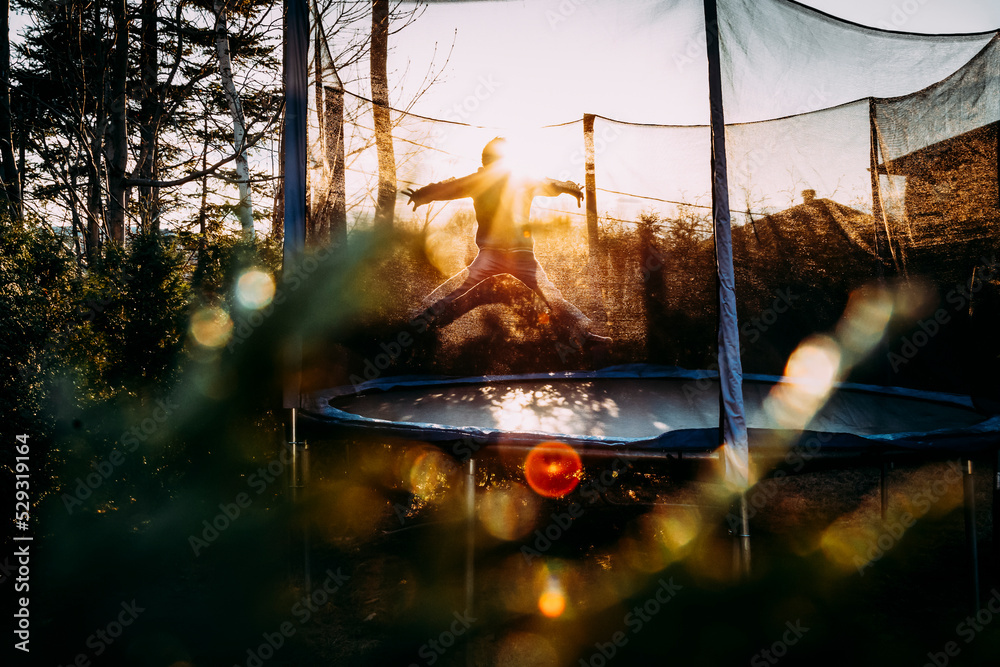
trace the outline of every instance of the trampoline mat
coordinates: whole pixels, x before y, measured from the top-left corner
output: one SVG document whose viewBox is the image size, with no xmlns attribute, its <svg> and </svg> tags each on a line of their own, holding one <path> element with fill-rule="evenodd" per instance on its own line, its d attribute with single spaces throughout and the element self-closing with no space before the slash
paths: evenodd
<svg viewBox="0 0 1000 667">
<path fill-rule="evenodd" d="M 328 402 L 332 408 L 368 419 L 513 432 L 528 432 L 628 440 L 652 438 L 674 430 L 718 428 L 719 416 L 719 393 L 717 380 L 664 378 L 599 378 L 583 380 L 506 380 L 464 384 L 403 387 L 333 398 Z M 986 420 L 971 408 L 910 396 L 855 389 L 837 388 L 806 428 L 812 431 L 866 436 L 901 433 L 914 433 L 969 428 Z M 747 381 L 743 388 L 748 429 L 783 429 L 766 403 L 775 383 Z"/>
</svg>

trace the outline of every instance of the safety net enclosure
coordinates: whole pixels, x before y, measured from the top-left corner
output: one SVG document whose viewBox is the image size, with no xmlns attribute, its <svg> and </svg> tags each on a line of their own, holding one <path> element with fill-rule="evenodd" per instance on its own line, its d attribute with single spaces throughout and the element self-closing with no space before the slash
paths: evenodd
<svg viewBox="0 0 1000 667">
<path fill-rule="evenodd" d="M 336 60 L 342 38 L 333 8 L 317 3 L 311 14 L 307 244 L 337 244 L 381 234 L 356 280 L 359 312 L 337 337 L 306 349 L 306 366 L 316 369 L 306 390 L 346 386 L 389 376 L 522 374 L 584 370 L 617 364 L 648 363 L 695 369 L 716 368 L 717 276 L 712 220 L 712 179 L 703 0 L 629 3 L 594 0 L 565 15 L 543 3 L 433 3 L 427 10 L 441 26 L 460 26 L 452 58 L 469 52 L 468 41 L 480 42 L 478 75 L 436 96 L 404 77 L 383 105 L 371 102 L 372 92 Z M 927 35 L 880 30 L 846 22 L 788 0 L 718 0 L 719 35 L 729 199 L 742 363 L 745 371 L 776 376 L 819 373 L 828 384 L 845 381 L 974 395 L 979 405 L 996 398 L 1000 293 L 996 265 L 1000 211 L 997 177 L 1000 56 L 997 34 Z M 409 204 L 409 191 L 478 172 L 485 145 L 498 135 L 507 138 L 506 165 L 523 177 L 580 184 L 580 202 L 567 190 L 536 193 L 522 231 L 555 289 L 590 321 L 568 320 L 547 294 L 501 270 L 474 286 L 454 315 L 431 325 L 419 315 L 467 279 L 482 225 L 471 196 Z M 581 101 L 577 114 L 534 124 L 508 113 L 518 105 L 544 110 L 556 96 Z M 541 36 L 584 56 L 579 68 L 538 59 Z M 533 84 L 544 73 L 570 82 L 546 89 Z M 454 34 L 453 27 L 430 28 L 425 41 Z M 612 341 L 592 346 L 580 333 L 587 329 Z M 575 90 L 590 77 L 589 95 Z M 646 54 L 642 68 L 629 60 Z"/>
<path fill-rule="evenodd" d="M 345 291 L 316 306 L 345 312 L 336 330 L 303 337 L 297 448 L 314 462 L 308 508 L 314 551 L 339 549 L 359 535 L 393 544 L 373 567 L 399 604 L 366 619 L 385 622 L 393 645 L 414 646 L 376 664 L 407 664 L 453 609 L 475 610 L 483 619 L 440 664 L 609 664 L 616 654 L 622 664 L 755 664 L 789 617 L 817 618 L 815 643 L 802 642 L 802 663 L 918 664 L 935 602 L 914 601 L 932 587 L 967 593 L 985 513 L 976 516 L 973 460 L 996 455 L 1000 321 L 998 140 L 998 34 L 922 35 L 857 26 L 788 0 L 589 0 L 585 2 L 430 2 L 414 35 L 397 34 L 396 84 L 385 87 L 338 59 L 345 33 L 335 5 L 313 7 L 310 29 L 306 245 L 347 247 L 353 269 Z M 640 634 L 620 629 L 671 575 L 689 589 Z M 436 43 L 443 54 L 453 39 L 451 80 L 426 85 L 423 68 Z M 958 548 L 956 509 L 964 506 L 971 568 Z M 888 532 L 903 515 L 927 520 L 918 529 Z M 915 510 L 923 489 L 941 487 L 929 511 Z M 751 531 L 764 546 L 749 578 Z M 890 536 L 895 555 L 874 552 Z"/>
</svg>

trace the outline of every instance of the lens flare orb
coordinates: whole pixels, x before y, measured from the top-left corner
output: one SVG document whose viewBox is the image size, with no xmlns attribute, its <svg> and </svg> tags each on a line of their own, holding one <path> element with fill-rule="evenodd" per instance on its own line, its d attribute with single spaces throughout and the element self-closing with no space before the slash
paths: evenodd
<svg viewBox="0 0 1000 667">
<path fill-rule="evenodd" d="M 206 348 L 220 348 L 228 343 L 232 335 L 233 323 L 228 313 L 223 309 L 216 307 L 208 307 L 197 310 L 191 318 L 190 332 L 197 343 Z"/>
<path fill-rule="evenodd" d="M 544 591 L 541 595 L 538 603 L 539 611 L 545 616 L 549 618 L 558 618 L 565 611 L 566 605 L 566 600 L 562 591 L 556 588 L 551 588 Z"/>
<path fill-rule="evenodd" d="M 578 453 L 567 444 L 554 442 L 544 442 L 535 446 L 526 457 L 524 467 L 526 479 L 530 487 L 541 496 L 552 498 L 559 498 L 571 492 L 578 485 L 582 469 L 582 462 Z"/>
<path fill-rule="evenodd" d="M 237 300 L 246 308 L 255 310 L 263 308 L 272 302 L 276 289 L 274 281 L 270 274 L 258 269 L 252 269 L 243 273 L 238 280 L 236 292 Z"/>
</svg>

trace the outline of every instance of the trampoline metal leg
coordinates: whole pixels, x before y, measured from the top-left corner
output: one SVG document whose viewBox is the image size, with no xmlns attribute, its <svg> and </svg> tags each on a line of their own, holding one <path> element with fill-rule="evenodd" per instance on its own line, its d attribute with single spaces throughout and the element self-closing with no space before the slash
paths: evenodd
<svg viewBox="0 0 1000 667">
<path fill-rule="evenodd" d="M 889 500 L 888 480 L 889 464 L 888 459 L 883 458 L 881 462 L 880 479 L 881 511 L 881 519 L 884 525 L 887 519 Z"/>
<path fill-rule="evenodd" d="M 993 551 L 994 579 L 995 582 L 1000 582 L 1000 447 L 994 454 L 992 509 Z"/>
<path fill-rule="evenodd" d="M 291 454 L 292 458 L 290 470 L 290 486 L 293 503 L 297 503 L 298 499 L 298 483 L 297 474 L 298 466 L 297 429 L 297 409 L 291 408 L 291 423 L 290 427 L 291 433 L 291 438 L 289 443 L 291 446 Z"/>
<path fill-rule="evenodd" d="M 474 575 L 474 554 L 475 506 L 475 458 L 470 458 L 467 463 L 465 484 L 466 518 L 466 576 L 465 581 L 466 603 L 466 613 L 471 614 L 473 607 Z"/>
<path fill-rule="evenodd" d="M 745 578 L 749 576 L 751 571 L 751 547 L 750 542 L 749 519 L 747 496 L 746 492 L 741 492 L 739 499 L 739 508 L 741 520 L 740 524 L 741 526 L 740 533 L 738 537 L 739 551 L 739 572 L 741 576 Z"/>
<path fill-rule="evenodd" d="M 310 544 L 309 522 L 307 517 L 302 524 L 303 552 L 304 581 L 306 590 L 312 592 L 311 579 Z M 302 444 L 301 461 L 301 482 L 300 486 L 304 491 L 309 481 L 309 472 L 310 472 L 308 443 L 304 441 Z"/>
<path fill-rule="evenodd" d="M 308 480 L 309 464 L 308 445 L 304 442 L 299 443 L 297 432 L 297 410 L 292 407 L 290 418 L 291 441 L 287 444 L 291 447 L 291 463 L 289 467 L 289 484 L 293 506 L 297 508 L 300 501 L 300 490 L 304 489 Z M 303 584 L 306 590 L 311 592 L 311 576 L 308 521 L 302 521 Z"/>
<path fill-rule="evenodd" d="M 474 458 L 470 458 L 467 463 L 465 484 L 466 520 L 466 547 L 465 580 L 465 614 L 471 617 L 473 611 L 474 597 L 475 529 L 475 479 L 476 463 Z M 472 665 L 473 659 L 472 641 L 466 641 L 466 667 Z"/>
<path fill-rule="evenodd" d="M 963 475 L 964 497 L 964 508 L 966 539 L 971 577 L 973 613 L 979 612 L 980 607 L 979 576 L 978 566 L 977 533 L 975 507 L 975 495 L 972 459 L 967 459 Z"/>
</svg>

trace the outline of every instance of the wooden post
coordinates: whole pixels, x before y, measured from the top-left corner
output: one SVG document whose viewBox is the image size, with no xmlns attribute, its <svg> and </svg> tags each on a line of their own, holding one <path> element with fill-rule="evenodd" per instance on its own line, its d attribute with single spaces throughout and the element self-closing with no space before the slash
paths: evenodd
<svg viewBox="0 0 1000 667">
<path fill-rule="evenodd" d="M 884 278 L 885 264 L 882 249 L 884 241 L 880 233 L 880 228 L 879 224 L 883 217 L 883 207 L 880 189 L 878 165 L 878 157 L 879 149 L 877 132 L 875 98 L 869 98 L 870 144 L 870 175 L 872 195 L 872 213 L 873 217 L 875 250 L 878 263 L 877 269 L 879 278 Z"/>
<path fill-rule="evenodd" d="M 589 249 L 591 256 L 597 252 L 599 240 L 596 191 L 594 128 L 595 114 L 584 114 L 583 121 L 585 152 L 585 183 L 586 209 Z"/>
<path fill-rule="evenodd" d="M 979 612 L 980 602 L 977 535 L 974 488 L 973 465 L 972 458 L 966 460 L 966 464 L 963 477 L 964 487 L 964 507 L 966 538 L 971 578 L 973 613 Z"/>
</svg>

